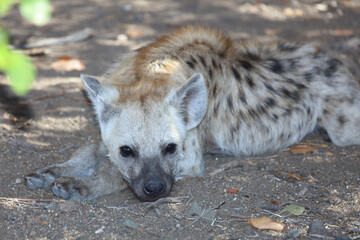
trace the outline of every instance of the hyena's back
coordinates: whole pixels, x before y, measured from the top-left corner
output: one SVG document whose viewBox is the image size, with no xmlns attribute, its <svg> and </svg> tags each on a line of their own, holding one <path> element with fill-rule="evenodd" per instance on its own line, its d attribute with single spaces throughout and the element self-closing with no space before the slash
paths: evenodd
<svg viewBox="0 0 360 240">
<path fill-rule="evenodd" d="M 143 48 L 126 60 L 116 69 L 108 75 L 105 84 L 116 86 L 120 93 L 120 101 L 130 101 L 149 97 L 163 99 L 173 87 L 178 85 L 195 73 L 200 73 L 204 76 L 208 90 L 208 104 L 207 113 L 199 128 L 204 150 L 209 151 L 217 149 L 234 154 L 255 154 L 274 150 L 294 144 L 318 126 L 326 129 L 332 141 L 337 145 L 360 144 L 360 98 L 358 82 L 338 60 L 321 55 L 312 46 L 299 44 L 275 43 L 266 44 L 250 42 L 234 42 L 218 31 L 201 27 L 186 27 L 181 28 Z"/>
</svg>

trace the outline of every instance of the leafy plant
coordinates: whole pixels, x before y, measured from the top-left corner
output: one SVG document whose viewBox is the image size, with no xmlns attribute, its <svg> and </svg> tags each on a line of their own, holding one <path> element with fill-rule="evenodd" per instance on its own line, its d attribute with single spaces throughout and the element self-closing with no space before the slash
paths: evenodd
<svg viewBox="0 0 360 240">
<path fill-rule="evenodd" d="M 18 95 L 23 95 L 27 93 L 33 80 L 36 78 L 36 70 L 34 66 L 27 56 L 23 54 L 10 49 L 9 44 L 9 34 L 0 23 L 0 71 L 4 72 L 8 77 L 11 89 Z M 51 6 L 49 0 L 21 0 L 19 3 L 19 9 L 22 16 L 29 21 L 37 26 L 41 26 L 47 23 L 51 16 Z M 0 18 L 4 17 L 16 2 L 16 0 L 0 0 Z"/>
</svg>

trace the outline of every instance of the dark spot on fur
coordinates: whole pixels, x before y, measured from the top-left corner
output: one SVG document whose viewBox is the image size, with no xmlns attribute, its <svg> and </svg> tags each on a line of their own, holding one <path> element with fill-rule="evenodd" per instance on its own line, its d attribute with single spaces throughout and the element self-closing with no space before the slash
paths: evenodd
<svg viewBox="0 0 360 240">
<path fill-rule="evenodd" d="M 218 64 L 214 58 L 211 59 L 211 60 L 213 68 L 216 69 L 218 68 Z"/>
<path fill-rule="evenodd" d="M 199 55 L 198 57 L 202 65 L 206 68 L 207 66 L 206 62 L 203 56 Z"/>
<path fill-rule="evenodd" d="M 292 114 L 292 110 L 289 108 L 285 108 L 283 111 L 283 116 L 290 116 Z"/>
<path fill-rule="evenodd" d="M 278 49 L 281 51 L 285 52 L 289 52 L 294 51 L 298 49 L 298 46 L 293 44 L 281 42 L 279 42 L 278 45 Z"/>
<path fill-rule="evenodd" d="M 211 81 L 213 77 L 213 73 L 212 69 L 209 69 L 208 72 L 209 78 Z"/>
<path fill-rule="evenodd" d="M 306 106 L 306 110 L 308 115 L 312 114 L 311 113 L 311 108 L 308 106 Z"/>
<path fill-rule="evenodd" d="M 305 80 L 308 81 L 312 81 L 313 79 L 313 74 L 310 72 L 305 72 L 304 75 Z"/>
<path fill-rule="evenodd" d="M 283 67 L 280 62 L 279 60 L 272 58 L 273 59 L 269 59 L 269 64 L 270 64 L 269 66 L 271 71 L 275 73 L 279 74 L 283 73 Z"/>
<path fill-rule="evenodd" d="M 240 82 L 241 80 L 240 75 L 236 68 L 234 67 L 232 67 L 232 71 L 234 76 L 236 79 L 237 80 Z"/>
<path fill-rule="evenodd" d="M 266 99 L 264 103 L 267 108 L 271 108 L 275 106 L 276 105 L 276 101 L 272 98 L 270 97 Z"/>
<path fill-rule="evenodd" d="M 257 104 L 256 110 L 257 108 L 257 112 L 261 115 L 263 115 L 267 114 L 267 110 L 265 106 L 264 108 L 264 106 L 259 104 L 258 106 Z"/>
<path fill-rule="evenodd" d="M 349 119 L 345 119 L 347 118 L 343 115 L 339 115 L 337 118 L 337 119 L 339 123 L 339 125 L 343 126 L 348 120 Z"/>
<path fill-rule="evenodd" d="M 247 61 L 245 60 L 240 60 L 238 61 L 241 65 L 241 66 L 247 70 L 249 70 L 253 68 L 253 65 Z"/>
<path fill-rule="evenodd" d="M 214 107 L 214 116 L 216 116 L 217 115 L 220 103 L 219 101 Z"/>
<path fill-rule="evenodd" d="M 290 132 L 287 137 L 287 140 L 290 140 L 292 138 L 292 134 Z"/>
<path fill-rule="evenodd" d="M 253 79 L 249 76 L 247 75 L 245 78 L 246 81 L 249 87 L 252 88 L 255 86 Z"/>
<path fill-rule="evenodd" d="M 297 64 L 297 60 L 295 59 L 290 59 L 288 60 L 289 64 L 289 69 L 292 70 L 296 69 Z"/>
<path fill-rule="evenodd" d="M 186 64 L 192 69 L 196 68 L 195 67 L 196 62 L 197 63 L 196 59 L 192 56 L 186 61 Z"/>
<path fill-rule="evenodd" d="M 330 112 L 326 109 L 324 109 L 322 113 L 324 115 L 328 115 L 329 113 Z"/>
<path fill-rule="evenodd" d="M 246 52 L 242 55 L 243 57 L 248 59 L 251 60 L 256 61 L 260 60 L 260 56 L 255 53 L 248 51 Z"/>
<path fill-rule="evenodd" d="M 305 84 L 300 83 L 295 83 L 295 86 L 300 90 L 308 88 L 304 85 Z"/>
<path fill-rule="evenodd" d="M 284 88 L 283 89 L 282 87 L 281 92 L 283 95 L 284 96 L 291 99 L 295 101 L 298 101 L 300 97 L 298 92 L 296 91 L 290 91 Z"/>
<path fill-rule="evenodd" d="M 247 101 L 245 97 L 240 93 L 239 92 L 239 97 L 240 101 L 246 105 L 247 105 Z"/>
<path fill-rule="evenodd" d="M 226 57 L 226 51 L 224 48 L 224 50 L 218 53 L 218 56 L 222 59 Z"/>
<path fill-rule="evenodd" d="M 233 111 L 233 102 L 232 97 L 230 94 L 227 98 L 227 103 L 229 108 L 232 113 Z"/>
<path fill-rule="evenodd" d="M 327 77 L 331 77 L 341 63 L 339 60 L 335 59 L 328 59 L 330 60 L 326 60 L 328 61 L 326 62 L 328 66 L 327 67 L 324 71 L 324 75 Z"/>
<path fill-rule="evenodd" d="M 270 91 L 274 93 L 276 93 L 276 91 L 270 84 L 266 83 L 264 83 L 264 86 Z"/>
<path fill-rule="evenodd" d="M 257 118 L 258 114 L 257 113 L 254 109 L 249 109 L 248 111 L 249 115 L 253 118 Z"/>
<path fill-rule="evenodd" d="M 213 96 L 215 97 L 217 93 L 217 85 L 215 84 L 212 90 Z"/>
<path fill-rule="evenodd" d="M 278 115 L 276 114 L 272 114 L 271 117 L 271 118 L 275 123 L 278 119 Z"/>
</svg>

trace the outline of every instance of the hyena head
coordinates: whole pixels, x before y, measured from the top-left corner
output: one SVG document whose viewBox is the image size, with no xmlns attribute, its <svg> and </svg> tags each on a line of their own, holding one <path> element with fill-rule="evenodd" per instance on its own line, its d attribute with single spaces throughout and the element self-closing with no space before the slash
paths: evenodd
<svg viewBox="0 0 360 240">
<path fill-rule="evenodd" d="M 182 85 L 170 90 L 163 99 L 151 98 L 135 101 L 130 100 L 119 104 L 119 91 L 111 86 L 103 86 L 96 78 L 82 75 L 81 77 L 86 90 L 94 105 L 100 126 L 103 141 L 108 148 L 110 160 L 115 164 L 138 198 L 143 201 L 154 201 L 169 194 L 171 189 L 174 177 L 179 170 L 177 166 L 179 161 L 186 161 L 183 147 L 187 132 L 199 125 L 205 115 L 207 106 L 207 90 L 202 76 L 196 73 Z"/>
</svg>

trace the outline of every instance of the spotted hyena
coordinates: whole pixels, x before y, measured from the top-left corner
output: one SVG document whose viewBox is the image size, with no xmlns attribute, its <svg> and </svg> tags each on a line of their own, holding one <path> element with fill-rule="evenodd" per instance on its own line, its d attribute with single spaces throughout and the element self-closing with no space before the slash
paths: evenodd
<svg viewBox="0 0 360 240">
<path fill-rule="evenodd" d="M 40 169 L 25 177 L 27 186 L 33 189 L 43 188 L 51 191 L 57 196 L 72 200 L 88 200 L 123 189 L 128 185 L 141 201 L 153 201 L 169 194 L 174 180 L 186 176 L 202 176 L 204 169 L 202 155 L 206 152 L 219 152 L 238 156 L 259 154 L 287 147 L 297 142 L 316 128 L 324 129 L 334 144 L 342 146 L 360 143 L 360 96 L 359 85 L 355 78 L 339 60 L 322 55 L 313 46 L 278 42 L 264 44 L 251 41 L 232 41 L 220 31 L 208 28 L 188 26 L 179 29 L 128 55 L 101 78 L 81 75 L 82 82 L 94 106 L 101 130 L 102 143 L 83 147 L 67 162 Z"/>
</svg>

